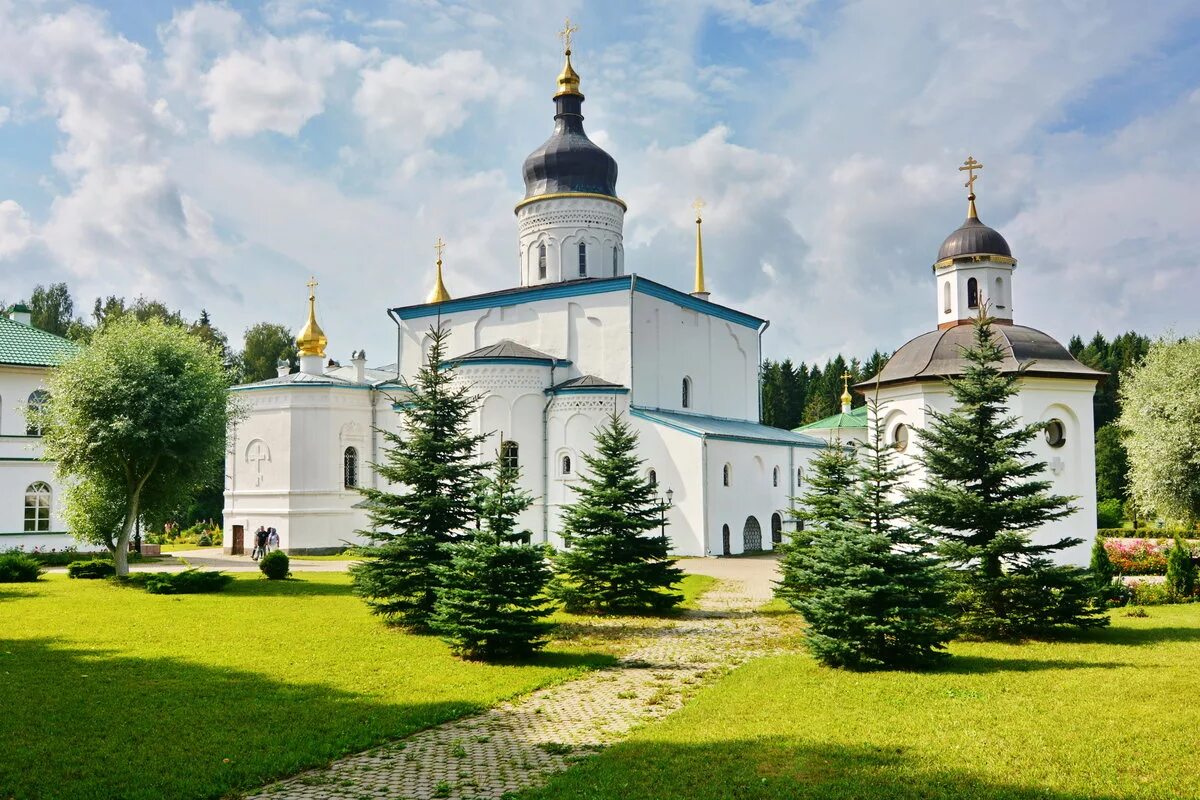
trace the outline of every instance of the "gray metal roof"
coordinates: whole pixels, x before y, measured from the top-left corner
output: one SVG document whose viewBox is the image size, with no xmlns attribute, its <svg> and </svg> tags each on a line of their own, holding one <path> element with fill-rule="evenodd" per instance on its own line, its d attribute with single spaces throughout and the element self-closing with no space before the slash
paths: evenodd
<svg viewBox="0 0 1200 800">
<path fill-rule="evenodd" d="M 928 332 L 911 340 L 896 351 L 879 375 L 855 385 L 858 390 L 869 390 L 878 384 L 885 385 L 910 381 L 933 380 L 961 374 L 966 364 L 962 354 L 964 349 L 973 343 L 974 327 L 970 324 L 961 324 L 954 327 Z M 1024 367 L 1026 375 L 1100 380 L 1107 374 L 1090 368 L 1077 361 L 1066 349 L 1048 334 L 1029 327 L 994 322 L 992 330 L 1004 352 L 1001 369 L 1008 374 Z"/>
<path fill-rule="evenodd" d="M 631 415 L 696 436 L 704 436 L 710 439 L 732 441 L 755 442 L 796 447 L 825 448 L 829 445 L 821 439 L 792 431 L 772 427 L 749 421 L 657 409 L 635 407 L 631 409 Z"/>
<path fill-rule="evenodd" d="M 551 362 L 559 361 L 556 357 L 510 340 L 506 339 L 491 345 L 485 346 L 466 354 L 448 360 L 449 363 L 456 363 L 465 361 L 497 359 L 512 359 Z"/>
<path fill-rule="evenodd" d="M 968 217 L 963 224 L 945 239 L 938 251 L 937 261 L 971 255 L 995 255 L 1011 257 L 1011 250 L 1009 244 L 999 232 L 984 224 L 978 218 Z"/>
<path fill-rule="evenodd" d="M 594 375 L 589 374 L 566 380 L 552 387 L 557 390 L 561 389 L 582 388 L 624 388 L 623 385 L 612 382 Z"/>
</svg>

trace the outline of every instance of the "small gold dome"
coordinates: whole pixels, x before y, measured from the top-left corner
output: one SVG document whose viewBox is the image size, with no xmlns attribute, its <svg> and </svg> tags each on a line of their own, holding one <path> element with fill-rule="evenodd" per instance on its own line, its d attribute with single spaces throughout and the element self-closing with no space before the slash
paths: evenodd
<svg viewBox="0 0 1200 800">
<path fill-rule="evenodd" d="M 449 301 L 451 297 L 444 284 L 443 279 L 443 273 L 442 254 L 445 248 L 445 245 L 440 236 L 434 246 L 438 256 L 436 263 L 436 273 L 435 284 L 427 299 L 427 303 L 431 304 Z"/>
<path fill-rule="evenodd" d="M 558 90 L 554 97 L 569 94 L 581 95 L 580 88 L 580 77 L 571 64 L 571 52 L 569 49 L 565 51 L 565 63 L 562 71 L 557 79 Z"/>
<path fill-rule="evenodd" d="M 315 309 L 315 288 L 318 284 L 314 279 L 310 279 L 308 286 L 310 290 L 308 301 L 308 319 L 295 339 L 300 356 L 315 356 L 324 357 L 328 339 L 316 320 Z"/>
</svg>

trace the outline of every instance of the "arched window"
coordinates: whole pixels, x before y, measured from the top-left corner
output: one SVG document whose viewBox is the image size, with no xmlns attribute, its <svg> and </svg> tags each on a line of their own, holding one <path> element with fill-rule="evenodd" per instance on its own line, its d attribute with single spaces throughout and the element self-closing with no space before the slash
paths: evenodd
<svg viewBox="0 0 1200 800">
<path fill-rule="evenodd" d="M 42 429 L 33 415 L 42 408 L 50 396 L 46 391 L 39 389 L 30 394 L 27 403 L 27 417 L 26 434 L 29 436 L 42 436 Z"/>
<path fill-rule="evenodd" d="M 971 277 L 967 283 L 967 302 L 968 308 L 977 309 L 979 306 L 978 283 L 975 277 Z"/>
<path fill-rule="evenodd" d="M 731 465 L 727 463 L 723 468 L 723 485 L 727 487 L 731 486 Z"/>
<path fill-rule="evenodd" d="M 356 448 L 352 447 L 347 447 L 344 451 L 343 460 L 344 488 L 353 488 L 358 486 L 358 454 Z"/>
<path fill-rule="evenodd" d="M 579 277 L 587 277 L 587 248 L 586 243 L 580 242 L 578 245 L 578 271 Z"/>
<path fill-rule="evenodd" d="M 893 429 L 893 433 L 892 440 L 894 449 L 898 452 L 904 452 L 907 448 L 909 441 L 909 431 L 907 426 L 903 423 L 898 423 Z"/>
<path fill-rule="evenodd" d="M 689 377 L 684 377 L 682 381 L 681 392 L 681 407 L 685 409 L 690 408 L 691 404 L 691 381 Z"/>
<path fill-rule="evenodd" d="M 618 248 L 614 245 L 612 263 L 612 267 L 613 275 L 616 276 L 619 272 L 618 265 L 619 267 L 619 252 Z"/>
<path fill-rule="evenodd" d="M 796 473 L 796 486 L 799 487 L 803 484 L 803 472 L 802 468 L 797 468 Z"/>
<path fill-rule="evenodd" d="M 48 532 L 50 528 L 51 491 L 49 485 L 43 482 L 36 482 L 26 487 L 24 503 L 24 532 Z"/>
<path fill-rule="evenodd" d="M 1053 419 L 1046 424 L 1044 431 L 1045 438 L 1050 447 L 1055 448 L 1062 448 L 1066 443 L 1066 429 L 1064 424 L 1061 420 Z"/>
<path fill-rule="evenodd" d="M 727 556 L 731 554 L 731 534 L 729 524 L 724 524 L 722 527 L 722 555 Z"/>
<path fill-rule="evenodd" d="M 943 293 L 943 299 L 944 313 L 950 314 L 952 310 L 951 297 L 951 283 L 947 280 L 944 284 Z"/>
<path fill-rule="evenodd" d="M 565 454 L 561 457 L 560 464 L 561 473 L 564 477 L 570 475 L 572 470 L 571 456 Z"/>
<path fill-rule="evenodd" d="M 1004 303 L 1003 282 L 1003 278 L 997 277 L 995 280 L 995 290 L 993 300 L 997 305 L 999 307 L 1003 308 L 1004 306 L 999 304 Z"/>
<path fill-rule="evenodd" d="M 544 279 L 547 277 L 547 249 L 545 243 L 540 243 L 538 249 L 538 279 Z"/>
<path fill-rule="evenodd" d="M 771 521 L 771 540 L 773 545 L 777 545 L 782 543 L 782 536 L 783 524 L 781 515 L 777 512 L 772 514 Z"/>
<path fill-rule="evenodd" d="M 500 459 L 503 467 L 515 469 L 519 467 L 519 447 L 516 442 L 507 440 L 501 443 L 500 454 Z"/>
<path fill-rule="evenodd" d="M 779 487 L 779 480 L 780 470 L 778 466 L 774 466 L 772 476 L 773 487 Z"/>
<path fill-rule="evenodd" d="M 647 481 L 651 487 L 656 487 L 658 483 L 656 470 L 650 469 L 647 474 Z"/>
</svg>

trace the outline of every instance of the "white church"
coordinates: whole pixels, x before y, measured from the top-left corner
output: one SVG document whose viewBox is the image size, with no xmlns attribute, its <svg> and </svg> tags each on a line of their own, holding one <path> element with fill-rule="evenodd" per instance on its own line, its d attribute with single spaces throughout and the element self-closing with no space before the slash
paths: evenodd
<svg viewBox="0 0 1200 800">
<path fill-rule="evenodd" d="M 259 526 L 277 528 L 283 549 L 294 554 L 326 552 L 364 541 L 357 533 L 369 525 L 356 487 L 382 485 L 369 465 L 382 458 L 382 430 L 398 430 L 406 382 L 426 360 L 431 326 L 449 330 L 449 369 L 483 399 L 472 426 L 488 438 L 480 458 L 500 454 L 520 466 L 524 487 L 537 499 L 521 521 L 537 541 L 561 546 L 561 509 L 569 502 L 595 430 L 613 411 L 629 420 L 638 432 L 646 477 L 660 490 L 665 530 L 677 555 L 717 556 L 769 550 L 781 541 L 794 496 L 801 492 L 809 460 L 832 438 L 828 428 L 791 432 L 760 424 L 760 366 L 765 319 L 712 301 L 705 288 L 700 217 L 697 212 L 695 283 L 687 293 L 626 270 L 622 236 L 625 204 L 616 193 L 617 164 L 584 133 L 580 85 L 569 47 L 557 85 L 554 133 L 524 163 L 525 196 L 515 207 L 518 231 L 518 285 L 497 291 L 453 299 L 444 287 L 440 246 L 435 285 L 427 303 L 387 309 L 397 331 L 396 363 L 380 369 L 367 369 L 365 352 L 354 352 L 348 368 L 328 359 L 310 282 L 308 319 L 298 336 L 300 371 L 233 389 L 248 410 L 229 444 L 224 516 L 226 552 L 248 552 Z M 1017 409 L 1024 418 L 1053 419 L 1062 432 L 1045 446 L 1057 491 L 1081 496 L 1081 511 L 1038 538 L 1069 532 L 1091 541 L 1095 529 L 1091 399 L 1098 378 L 1045 334 L 1011 324 L 1011 274 L 1016 263 L 1001 235 L 977 221 L 972 194 L 969 219 L 944 244 L 934 269 L 939 302 L 938 329 L 903 346 L 879 377 L 887 436 L 911 458 L 908 427 L 924 423 L 926 406 L 948 407 L 940 376 L 957 371 L 957 346 L 968 336 L 973 309 L 989 301 L 1010 346 L 1012 367 L 1036 358 L 1037 366 L 1027 372 Z"/>
</svg>

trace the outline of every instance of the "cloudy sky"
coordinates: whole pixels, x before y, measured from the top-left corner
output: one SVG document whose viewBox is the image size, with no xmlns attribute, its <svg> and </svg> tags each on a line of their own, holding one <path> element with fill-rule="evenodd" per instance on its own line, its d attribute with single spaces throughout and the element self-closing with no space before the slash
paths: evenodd
<svg viewBox="0 0 1200 800">
<path fill-rule="evenodd" d="M 684 289 L 690 285 L 693 197 L 706 198 L 706 263 L 713 299 L 773 320 L 765 341 L 768 356 L 806 359 L 895 348 L 937 321 L 930 266 L 940 242 L 965 216 L 960 164 L 970 153 L 987 165 L 977 185 L 981 218 L 1004 233 L 1020 262 L 1014 283 L 1017 320 L 1064 338 L 1075 332 L 1197 332 L 1200 285 L 1200 6 L 1187 2 L 806 2 L 734 0 L 562 2 L 284 0 L 182 4 L 137 0 L 93 4 L 0 0 L 0 298 L 15 301 L 40 282 L 67 280 L 82 311 L 101 293 L 158 296 L 194 318 L 203 306 L 233 338 L 260 319 L 300 325 L 309 273 L 320 280 L 320 315 L 336 358 L 365 346 L 372 362 L 387 362 L 395 339 L 384 308 L 421 301 L 431 287 L 434 238 L 446 238 L 446 285 L 455 297 L 517 283 L 515 203 L 522 195 L 520 163 L 552 130 L 552 88 L 562 61 L 556 33 L 567 14 L 581 26 L 575 48 L 589 132 L 620 164 L 619 193 L 626 201 L 626 269 Z"/>
</svg>

